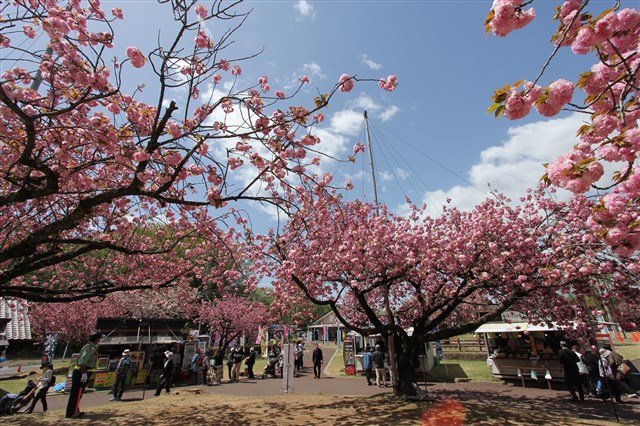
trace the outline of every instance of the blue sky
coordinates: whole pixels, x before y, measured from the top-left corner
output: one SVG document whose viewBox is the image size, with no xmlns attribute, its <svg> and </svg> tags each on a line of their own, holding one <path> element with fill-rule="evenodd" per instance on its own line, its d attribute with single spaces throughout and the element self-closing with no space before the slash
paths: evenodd
<svg viewBox="0 0 640 426">
<path fill-rule="evenodd" d="M 343 73 L 365 78 L 378 78 L 393 74 L 398 76 L 399 86 L 394 93 L 384 92 L 373 83 L 357 84 L 351 93 L 337 95 L 325 113 L 327 120 L 318 130 L 323 149 L 345 159 L 355 143 L 364 140 L 362 112 L 369 112 L 378 181 L 379 199 L 400 212 L 405 195 L 417 203 L 427 202 L 435 214 L 448 196 L 460 208 L 469 208 L 486 198 L 488 185 L 517 199 L 529 187 L 534 187 L 544 171 L 542 163 L 551 161 L 575 143 L 574 136 L 582 117 L 564 113 L 553 119 L 545 119 L 534 112 L 524 120 L 513 122 L 486 113 L 494 89 L 521 79 L 534 80 L 553 49 L 548 40 L 558 25 L 551 20 L 557 1 L 535 1 L 537 18 L 527 27 L 504 38 L 484 34 L 484 22 L 492 1 L 247 1 L 241 8 L 253 10 L 245 25 L 236 33 L 231 51 L 241 56 L 265 49 L 261 55 L 243 64 L 242 78 L 254 84 L 261 75 L 268 75 L 272 90 L 289 88 L 303 74 L 312 80 L 299 100 L 309 105 L 318 92 L 327 92 Z M 143 49 L 152 45 L 163 18 L 155 2 L 117 2 L 125 10 L 126 36 Z M 594 63 L 591 56 L 578 57 L 563 47 L 540 81 L 543 86 L 558 78 L 574 81 Z M 356 187 L 351 196 L 373 199 L 367 157 L 360 154 L 357 164 L 348 166 L 324 163 L 324 170 L 334 173 L 337 182 L 351 179 Z M 610 6 L 612 1 L 592 1 L 591 8 L 599 11 Z M 623 7 L 634 7 L 630 1 L 623 2 Z M 142 22 L 143 31 L 131 22 Z M 116 2 L 102 2 L 107 9 Z M 577 91 L 573 101 L 582 101 Z"/>
</svg>

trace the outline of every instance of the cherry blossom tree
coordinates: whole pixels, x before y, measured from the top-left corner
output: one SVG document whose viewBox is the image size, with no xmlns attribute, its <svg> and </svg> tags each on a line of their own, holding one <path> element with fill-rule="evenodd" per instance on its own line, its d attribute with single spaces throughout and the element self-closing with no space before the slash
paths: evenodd
<svg viewBox="0 0 640 426">
<path fill-rule="evenodd" d="M 620 255 L 632 255 L 640 248 L 639 215 L 640 173 L 636 162 L 640 144 L 640 130 L 637 125 L 640 114 L 640 12 L 637 8 L 622 8 L 620 1 L 603 2 L 612 6 L 597 15 L 591 11 L 589 0 L 566 0 L 559 3 L 554 19 L 558 22 L 558 30 L 550 37 L 555 48 L 537 77 L 531 81 L 522 80 L 495 91 L 491 111 L 512 121 L 527 116 L 532 108 L 545 117 L 554 116 L 564 110 L 584 113 L 585 123 L 577 131 L 580 141 L 573 149 L 546 166 L 545 182 L 581 194 L 593 188 L 602 191 L 598 202 L 594 207 L 588 221 L 590 230 L 601 237 Z M 486 31 L 502 37 L 529 24 L 535 18 L 534 1 L 512 0 L 495 0 L 486 20 Z M 562 48 L 569 48 L 575 55 L 593 55 L 594 65 L 579 76 L 576 82 L 560 79 L 541 86 L 545 69 Z M 612 164 L 616 170 L 610 175 L 605 175 L 605 164 Z M 583 92 L 582 103 L 573 100 L 576 90 Z"/>
<path fill-rule="evenodd" d="M 267 308 L 261 303 L 249 299 L 245 297 L 230 296 L 209 302 L 205 302 L 197 308 L 197 321 L 206 327 L 217 342 L 220 348 L 225 349 L 237 338 L 244 336 L 251 341 L 256 339 L 259 325 L 263 325 L 267 322 L 268 316 Z"/>
<path fill-rule="evenodd" d="M 271 257 L 279 265 L 273 285 L 280 296 L 277 301 L 285 305 L 294 305 L 301 297 L 331 308 L 343 325 L 365 335 L 377 333 L 390 337 L 389 343 L 396 347 L 397 360 L 394 390 L 398 395 L 414 394 L 411 382 L 419 348 L 424 342 L 439 340 L 474 331 L 480 324 L 497 319 L 506 309 L 515 309 L 529 316 L 531 322 L 553 321 L 566 326 L 569 319 L 581 323 L 580 331 L 587 331 L 592 317 L 581 300 L 588 296 L 606 298 L 623 293 L 635 301 L 640 292 L 636 279 L 640 268 L 637 262 L 619 260 L 598 237 L 584 230 L 593 204 L 585 197 L 577 197 L 566 203 L 558 202 L 538 191 L 529 194 L 515 207 L 497 193 L 468 213 L 445 207 L 438 219 L 427 216 L 424 208 L 414 207 L 410 217 L 395 216 L 383 206 L 378 216 L 375 206 L 359 202 L 340 203 L 326 197 L 307 198 L 299 204 L 305 207 L 294 215 L 281 235 L 274 235 Z M 604 286 L 602 277 L 612 278 Z M 412 326 L 413 334 L 406 332 Z"/>
<path fill-rule="evenodd" d="M 183 285 L 217 272 L 208 270 L 212 255 L 227 257 L 237 252 L 234 233 L 220 230 L 249 220 L 230 204 L 246 201 L 291 208 L 282 192 L 320 163 L 322 146 L 311 130 L 324 119 L 320 112 L 337 92 L 348 92 L 360 78 L 344 74 L 328 92 L 322 92 L 308 108 L 292 102 L 309 79 L 301 75 L 296 89 L 272 91 L 267 75 L 241 88 L 242 64 L 257 53 L 231 58 L 232 37 L 248 16 L 237 2 L 181 0 L 159 1 L 155 7 L 170 9 L 172 19 L 162 23 L 162 33 L 157 34 L 158 46 L 150 51 L 116 45 L 116 21 L 126 17 L 122 9 L 103 10 L 99 0 L 17 0 L 0 4 L 0 42 L 4 64 L 0 78 L 0 226 L 0 295 L 35 301 L 72 301 L 120 291 Z M 383 90 L 393 90 L 397 84 L 395 76 L 375 80 Z M 237 268 L 227 267 L 219 276 L 237 273 Z"/>
</svg>

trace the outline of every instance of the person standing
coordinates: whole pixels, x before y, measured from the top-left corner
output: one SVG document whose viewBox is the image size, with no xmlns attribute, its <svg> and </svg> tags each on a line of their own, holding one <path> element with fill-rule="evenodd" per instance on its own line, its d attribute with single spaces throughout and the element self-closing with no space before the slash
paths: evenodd
<svg viewBox="0 0 640 426">
<path fill-rule="evenodd" d="M 601 392 L 603 394 L 609 393 L 613 395 L 617 403 L 622 404 L 621 396 L 615 378 L 615 374 L 612 368 L 609 360 L 611 352 L 605 348 L 601 348 L 599 352 L 600 356 L 599 365 L 599 373 L 602 381 Z M 606 400 L 606 396 L 602 396 L 602 400 Z"/>
<path fill-rule="evenodd" d="M 242 362 L 244 358 L 244 354 L 242 348 L 236 348 L 236 349 L 233 356 L 233 360 L 232 379 L 236 382 L 238 382 L 241 368 Z"/>
<path fill-rule="evenodd" d="M 90 334 L 88 343 L 81 349 L 77 362 L 72 371 L 71 387 L 65 417 L 72 418 L 82 417 L 84 413 L 80 411 L 80 402 L 84 391 L 89 381 L 91 375 L 95 370 L 97 364 L 98 354 L 98 346 L 103 336 L 100 332 Z"/>
<path fill-rule="evenodd" d="M 589 391 L 592 395 L 597 396 L 597 391 L 596 389 L 599 378 L 599 355 L 597 347 L 594 345 L 592 345 L 589 351 L 585 351 L 581 358 L 582 362 L 586 365 L 589 373 L 587 377 L 587 384 Z"/>
<path fill-rule="evenodd" d="M 375 350 L 372 355 L 372 361 L 375 368 L 376 374 L 376 385 L 379 387 L 386 387 L 386 374 L 384 362 L 385 362 L 385 355 L 380 345 L 376 345 Z"/>
<path fill-rule="evenodd" d="M 155 396 L 159 396 L 164 386 L 166 390 L 166 394 L 170 393 L 170 390 L 172 383 L 174 371 L 174 364 L 173 353 L 170 351 L 165 351 L 165 356 L 166 360 L 163 366 L 163 369 L 157 389 L 156 388 Z"/>
<path fill-rule="evenodd" d="M 113 397 L 109 400 L 114 401 L 120 401 L 124 390 L 125 384 L 132 362 L 130 351 L 129 349 L 125 349 L 122 354 L 122 358 L 120 359 L 115 371 L 116 378 L 115 379 L 113 389 Z"/>
<path fill-rule="evenodd" d="M 48 391 L 51 385 L 53 378 L 53 368 L 52 364 L 48 363 L 44 363 L 41 367 L 43 371 L 42 375 L 38 379 L 37 392 L 31 403 L 30 407 L 28 408 L 27 413 L 32 413 L 35 407 L 38 400 L 40 400 L 43 408 L 43 412 L 46 412 L 48 408 L 46 397 Z"/>
<path fill-rule="evenodd" d="M 228 356 L 227 360 L 228 374 L 229 378 L 229 382 L 231 382 L 233 378 L 232 376 L 232 372 L 234 361 L 233 363 L 234 358 L 235 348 L 232 347 Z"/>
<path fill-rule="evenodd" d="M 209 351 L 205 351 L 203 354 L 202 369 L 203 383 L 202 381 L 203 386 L 208 384 L 208 377 L 210 364 L 211 360 L 210 353 Z"/>
<path fill-rule="evenodd" d="M 252 347 L 250 350 L 248 357 L 246 359 L 245 364 L 247 368 L 247 376 L 248 380 L 252 380 L 255 379 L 254 373 L 253 371 L 253 367 L 255 363 L 256 355 L 256 349 Z"/>
<path fill-rule="evenodd" d="M 198 375 L 201 370 L 202 372 L 202 366 L 203 358 L 200 347 L 197 347 L 195 353 L 192 358 L 191 363 L 191 369 L 193 377 L 193 385 L 198 385 Z"/>
<path fill-rule="evenodd" d="M 580 376 L 578 362 L 580 362 L 580 358 L 571 350 L 565 341 L 560 341 L 561 348 L 558 354 L 558 359 L 564 370 L 565 380 L 568 386 L 573 401 L 584 401 L 584 392 L 580 380 Z M 576 393 L 576 388 L 578 389 L 579 399 Z"/>
<path fill-rule="evenodd" d="M 312 358 L 314 374 L 314 378 L 318 379 L 320 378 L 321 370 L 323 362 L 323 353 L 318 344 L 316 342 L 314 351 L 312 353 Z"/>
<path fill-rule="evenodd" d="M 372 384 L 371 380 L 373 364 L 372 363 L 372 348 L 368 345 L 367 345 L 364 353 L 362 359 L 363 367 L 366 373 L 367 385 L 371 386 Z"/>
<path fill-rule="evenodd" d="M 224 351 L 220 348 L 218 348 L 214 355 L 213 360 L 213 364 L 215 379 L 216 384 L 221 384 L 223 378 L 224 362 Z"/>
</svg>

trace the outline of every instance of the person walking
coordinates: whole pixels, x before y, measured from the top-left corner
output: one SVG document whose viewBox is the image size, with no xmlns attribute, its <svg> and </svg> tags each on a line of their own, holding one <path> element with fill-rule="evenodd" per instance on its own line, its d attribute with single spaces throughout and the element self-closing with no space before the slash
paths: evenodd
<svg viewBox="0 0 640 426">
<path fill-rule="evenodd" d="M 159 396 L 163 388 L 165 388 L 167 394 L 170 393 L 170 389 L 172 384 L 174 371 L 174 364 L 173 353 L 170 351 L 165 351 L 165 357 L 166 359 L 164 364 L 163 369 L 158 386 L 155 393 L 155 396 Z"/>
<path fill-rule="evenodd" d="M 574 402 L 580 401 L 584 401 L 584 392 L 580 380 L 580 376 L 578 363 L 580 362 L 580 358 L 571 350 L 566 341 L 560 341 L 561 350 L 558 353 L 558 359 L 564 370 L 565 380 L 569 388 L 570 393 Z M 578 391 L 579 397 L 576 394 L 576 387 Z"/>
<path fill-rule="evenodd" d="M 320 378 L 321 370 L 323 362 L 323 353 L 318 344 L 316 342 L 314 351 L 312 353 L 312 359 L 314 374 L 314 378 L 318 379 Z"/>
<path fill-rule="evenodd" d="M 115 375 L 116 375 L 113 388 L 113 397 L 109 400 L 114 401 L 120 401 L 124 390 L 125 384 L 132 361 L 129 349 L 125 349 L 122 354 L 122 358 L 120 359 L 115 371 Z"/>
<path fill-rule="evenodd" d="M 80 402 L 84 391 L 90 379 L 90 375 L 94 372 L 97 364 L 98 354 L 98 346 L 103 336 L 100 332 L 95 332 L 90 335 L 88 341 L 81 350 L 75 366 L 73 368 L 70 392 L 65 415 L 66 418 L 76 418 L 81 417 L 85 414 L 80 411 Z"/>
<path fill-rule="evenodd" d="M 220 348 L 218 348 L 215 353 L 213 359 L 213 364 L 215 379 L 216 384 L 221 384 L 223 378 L 224 362 L 224 351 Z"/>
<path fill-rule="evenodd" d="M 245 364 L 247 368 L 247 376 L 248 380 L 252 380 L 255 379 L 254 373 L 253 371 L 253 367 L 255 363 L 256 355 L 256 349 L 252 347 L 250 350 L 248 357 L 246 359 Z"/>
<path fill-rule="evenodd" d="M 385 362 L 385 355 L 380 345 L 376 345 L 375 350 L 372 355 L 372 361 L 375 368 L 376 376 L 376 385 L 379 387 L 386 387 L 386 374 L 384 362 Z"/>
<path fill-rule="evenodd" d="M 42 375 L 38 379 L 37 392 L 31 403 L 30 407 L 28 408 L 27 413 L 32 413 L 37 403 L 40 399 L 43 408 L 43 412 L 46 412 L 48 408 L 46 397 L 48 391 L 53 381 L 53 365 L 49 363 L 44 363 L 41 367 L 43 371 Z"/>
<path fill-rule="evenodd" d="M 367 385 L 371 386 L 372 384 L 371 380 L 372 374 L 373 363 L 372 362 L 372 348 L 368 345 L 367 345 L 364 353 L 362 359 L 363 367 L 366 373 Z"/>
</svg>

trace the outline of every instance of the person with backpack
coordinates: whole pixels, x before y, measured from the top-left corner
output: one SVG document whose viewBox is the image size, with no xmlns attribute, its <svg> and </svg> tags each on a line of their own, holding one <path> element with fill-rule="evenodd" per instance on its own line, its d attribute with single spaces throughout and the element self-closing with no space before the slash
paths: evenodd
<svg viewBox="0 0 640 426">
<path fill-rule="evenodd" d="M 42 375 L 38 379 L 37 388 L 37 392 L 35 396 L 32 400 L 30 406 L 26 412 L 28 413 L 32 413 L 35 407 L 36 403 L 40 400 L 42 404 L 43 409 L 43 413 L 47 411 L 48 407 L 46 399 L 46 396 L 49 389 L 55 382 L 55 377 L 53 374 L 53 365 L 49 363 L 43 363 L 41 367 L 43 371 Z"/>
<path fill-rule="evenodd" d="M 132 364 L 132 361 L 129 349 L 125 349 L 115 371 L 116 377 L 114 382 L 113 391 L 113 397 L 109 400 L 114 401 L 120 401 L 124 390 L 125 384 L 129 370 Z"/>
</svg>

